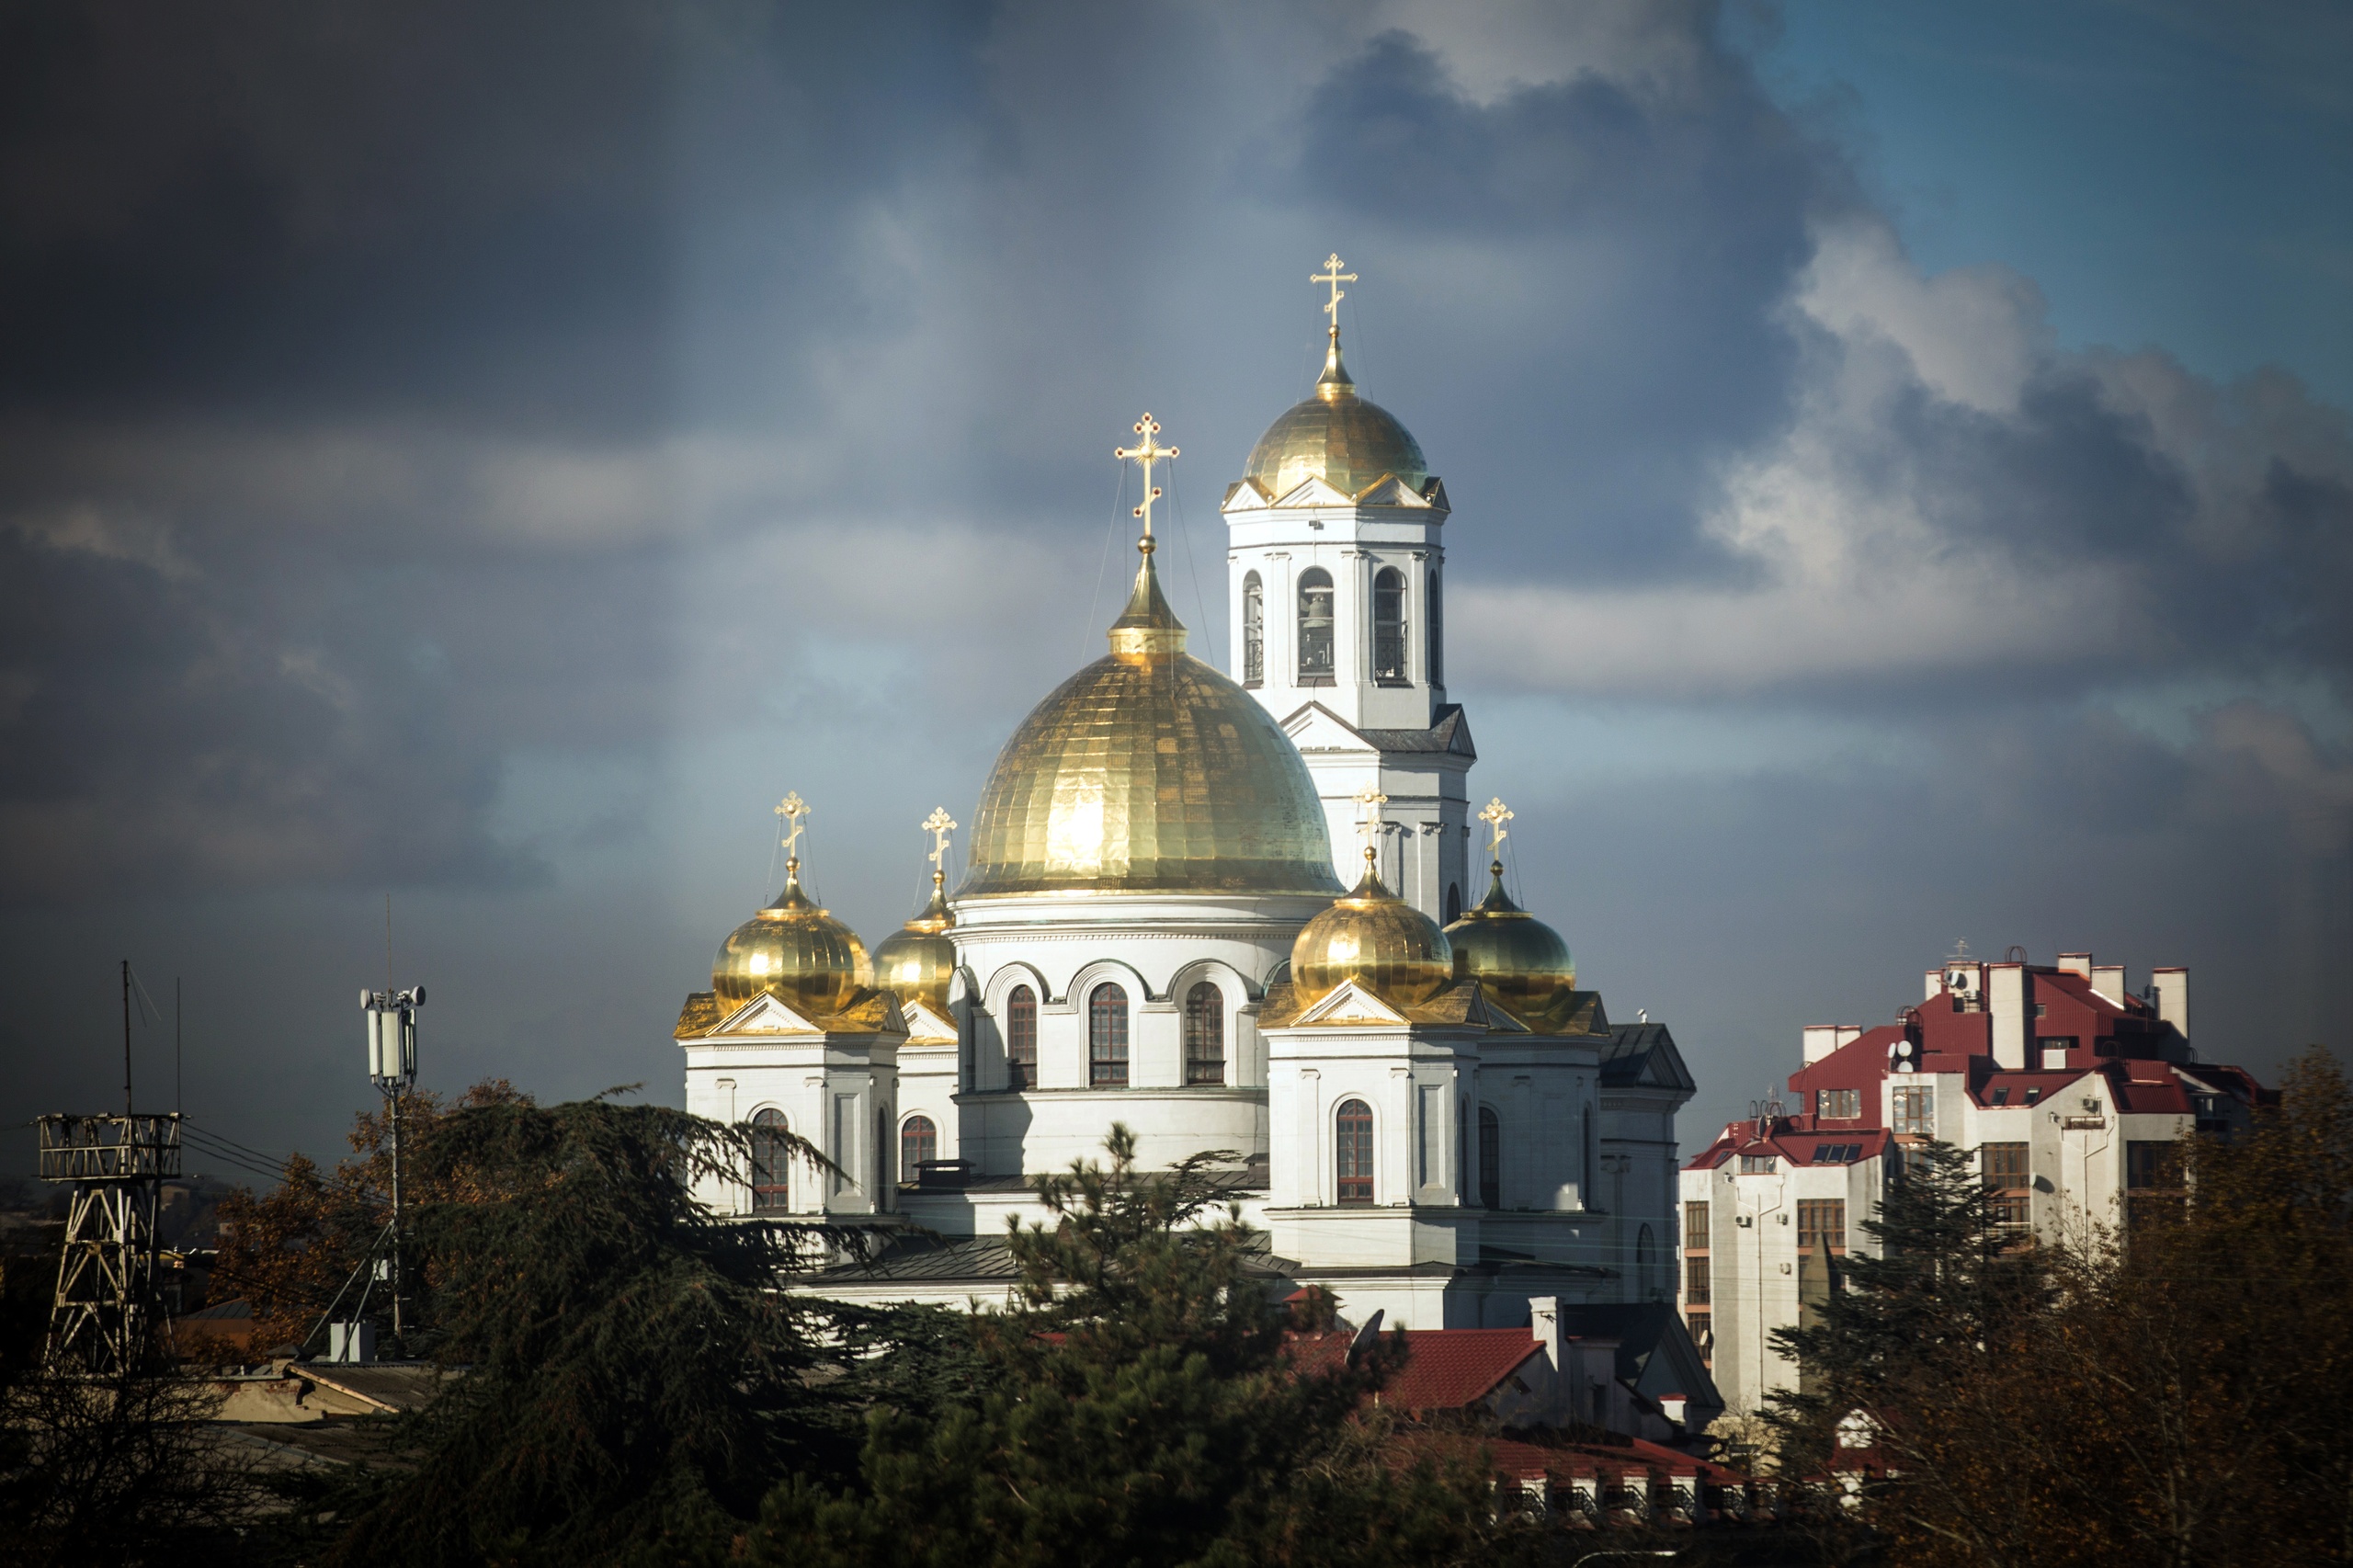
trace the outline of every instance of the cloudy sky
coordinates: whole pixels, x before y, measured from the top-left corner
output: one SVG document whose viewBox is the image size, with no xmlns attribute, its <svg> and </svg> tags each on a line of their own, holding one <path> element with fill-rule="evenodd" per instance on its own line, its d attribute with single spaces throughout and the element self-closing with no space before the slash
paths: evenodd
<svg viewBox="0 0 2353 1568">
<path fill-rule="evenodd" d="M 2324 4 L 1460 5 L 888 6 L 244 2 L 228 6 L 17 5 L 0 17 L 0 1104 L 7 1122 L 119 1096 L 118 959 L 131 958 L 165 1019 L 137 1031 L 142 1096 L 262 1152 L 332 1148 L 366 1090 L 355 992 L 392 979 L 427 983 L 426 1082 L 445 1090 L 495 1074 L 551 1097 L 634 1082 L 676 1098 L 676 1007 L 767 886 L 776 798 L 808 797 L 815 882 L 870 940 L 908 914 L 924 882 L 917 820 L 936 803 L 968 820 L 991 756 L 1029 704 L 1101 647 L 1108 547 L 1130 528 L 1109 449 L 1145 406 L 1181 447 L 1167 577 L 1178 611 L 1222 649 L 1219 496 L 1261 428 L 1308 387 L 1323 325 L 1306 274 L 1335 249 L 1361 275 L 1342 311 L 1358 382 L 1414 429 L 1452 496 L 1449 674 L 1483 750 L 1472 788 L 1513 802 L 1517 877 L 1618 1013 L 1669 1021 L 1701 1082 L 1686 1147 L 1792 1067 L 1802 1024 L 1889 1019 L 1952 942 L 2192 968 L 2199 1045 L 2265 1071 L 2308 1040 L 2348 1043 L 2332 994 L 2353 935 L 2353 22 Z M 185 991 L 184 1082 L 174 1084 L 173 983 Z"/>
</svg>

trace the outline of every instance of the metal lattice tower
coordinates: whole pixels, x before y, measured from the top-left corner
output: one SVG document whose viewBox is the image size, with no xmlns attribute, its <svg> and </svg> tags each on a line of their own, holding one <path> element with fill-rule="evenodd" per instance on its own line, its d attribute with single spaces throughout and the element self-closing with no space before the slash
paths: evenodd
<svg viewBox="0 0 2353 1568">
<path fill-rule="evenodd" d="M 176 1115 L 46 1115 L 39 1118 L 39 1175 L 47 1181 L 74 1184 L 46 1349 L 46 1363 L 54 1369 L 112 1376 L 132 1371 L 145 1360 L 156 1323 L 157 1219 L 161 1182 L 180 1174 L 180 1117 Z"/>
</svg>

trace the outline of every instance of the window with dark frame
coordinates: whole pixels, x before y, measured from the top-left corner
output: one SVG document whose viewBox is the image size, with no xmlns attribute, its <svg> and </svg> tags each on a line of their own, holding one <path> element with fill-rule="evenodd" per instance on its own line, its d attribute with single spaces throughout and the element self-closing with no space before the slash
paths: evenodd
<svg viewBox="0 0 2353 1568">
<path fill-rule="evenodd" d="M 1846 1236 L 1846 1205 L 1844 1199 L 1800 1199 L 1797 1204 L 1798 1246 L 1802 1249 L 1844 1249 Z"/>
<path fill-rule="evenodd" d="M 1685 1261 L 1685 1300 L 1687 1306 L 1707 1306 L 1711 1304 L 1711 1259 L 1702 1257 L 1687 1257 Z"/>
<path fill-rule="evenodd" d="M 1016 986 L 1008 994 L 1006 1010 L 1008 1086 L 1016 1091 L 1035 1086 L 1037 1067 L 1037 1000 L 1034 993 L 1027 984 Z"/>
<path fill-rule="evenodd" d="M 1492 1210 L 1500 1209 L 1500 1125 L 1498 1114 L 1492 1108 L 1483 1106 L 1478 1110 L 1478 1182 L 1480 1207 Z"/>
<path fill-rule="evenodd" d="M 1743 1153 L 1740 1157 L 1740 1174 L 1773 1174 L 1778 1168 L 1776 1157 L 1770 1153 Z"/>
<path fill-rule="evenodd" d="M 1089 998 L 1088 1021 L 1090 1085 L 1094 1086 L 1125 1086 L 1129 1082 L 1129 1022 L 1128 999 L 1124 989 L 1114 982 L 1097 985 Z"/>
<path fill-rule="evenodd" d="M 1935 1091 L 1933 1085 L 1899 1086 L 1893 1091 L 1893 1130 L 1897 1134 L 1933 1136 L 1936 1131 L 1935 1111 Z"/>
<path fill-rule="evenodd" d="M 1443 686 L 1442 611 L 1438 573 L 1432 571 L 1427 577 L 1427 619 L 1428 628 L 1427 667 L 1429 683 L 1434 686 Z"/>
<path fill-rule="evenodd" d="M 1988 1194 L 1989 1216 L 1997 1226 L 2006 1231 L 2022 1232 L 2030 1229 L 2031 1212 L 2029 1145 L 2024 1142 L 1987 1142 L 1979 1147 L 1980 1177 Z"/>
<path fill-rule="evenodd" d="M 1329 573 L 1320 568 L 1311 568 L 1302 574 L 1298 582 L 1298 606 L 1297 684 L 1303 687 L 1334 685 L 1336 674 L 1333 582 Z"/>
<path fill-rule="evenodd" d="M 1710 1204 L 1705 1200 L 1685 1201 L 1684 1208 L 1684 1244 L 1686 1247 L 1707 1247 L 1710 1244 Z"/>
<path fill-rule="evenodd" d="M 900 1174 L 902 1181 L 918 1180 L 922 1165 L 937 1161 L 938 1157 L 938 1141 L 936 1124 L 928 1117 L 918 1114 L 908 1118 L 902 1125 L 900 1135 L 901 1154 Z"/>
<path fill-rule="evenodd" d="M 750 1183 L 753 1212 L 759 1213 L 788 1211 L 790 1205 L 790 1180 L 786 1119 L 779 1110 L 768 1108 L 756 1112 L 751 1119 L 750 1144 Z"/>
<path fill-rule="evenodd" d="M 1375 574 L 1372 595 L 1373 605 L 1372 676 L 1378 685 L 1408 685 L 1407 653 L 1406 579 L 1396 568 L 1384 568 Z"/>
<path fill-rule="evenodd" d="M 1336 1114 L 1336 1168 L 1337 1202 L 1344 1205 L 1370 1205 L 1374 1200 L 1374 1147 L 1372 1113 L 1367 1102 L 1353 1097 L 1342 1103 Z"/>
<path fill-rule="evenodd" d="M 1824 1089 L 1818 1093 L 1818 1116 L 1825 1119 L 1853 1119 L 1861 1116 L 1861 1095 L 1859 1089 Z"/>
<path fill-rule="evenodd" d="M 1243 647 L 1244 686 L 1250 687 L 1261 687 L 1264 676 L 1264 618 L 1263 589 L 1259 574 L 1255 570 L 1245 574 L 1243 597 Z"/>
<path fill-rule="evenodd" d="M 1187 994 L 1183 1017 L 1186 1082 L 1188 1085 L 1212 1085 L 1223 1084 L 1223 999 L 1220 987 L 1205 980 L 1193 985 Z"/>
</svg>

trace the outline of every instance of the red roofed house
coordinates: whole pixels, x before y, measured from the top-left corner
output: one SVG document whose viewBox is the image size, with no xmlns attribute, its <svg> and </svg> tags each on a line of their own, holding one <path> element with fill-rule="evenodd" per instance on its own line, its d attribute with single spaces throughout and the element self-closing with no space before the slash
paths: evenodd
<svg viewBox="0 0 2353 1568">
<path fill-rule="evenodd" d="M 1829 1289 L 1829 1260 L 1867 1242 L 1859 1223 L 1872 1216 L 1904 1146 L 1935 1139 L 1972 1150 L 2018 1235 L 2050 1240 L 2128 1225 L 2137 1193 L 2155 1198 L 2165 1149 L 2194 1132 L 2238 1127 L 2264 1090 L 2242 1069 L 2202 1062 L 2190 1043 L 2188 970 L 2157 969 L 2142 994 L 2128 989 L 2124 966 L 2097 966 L 2088 953 L 2062 954 L 2054 967 L 1972 958 L 1963 949 L 1926 977 L 1925 999 L 1880 1028 L 1818 1025 L 1803 1030 L 1803 1066 L 1788 1079 L 1794 1103 L 1769 1102 L 1733 1124 L 1682 1170 L 1681 1307 L 1731 1412 L 1756 1411 L 1769 1391 L 1794 1385 L 1798 1369 L 1772 1347 L 1772 1331 L 1791 1325 Z"/>
</svg>

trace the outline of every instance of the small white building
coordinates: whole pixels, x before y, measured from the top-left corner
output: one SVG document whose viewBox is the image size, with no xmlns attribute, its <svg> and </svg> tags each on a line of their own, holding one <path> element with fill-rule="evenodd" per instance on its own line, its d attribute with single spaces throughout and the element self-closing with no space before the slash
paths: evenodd
<svg viewBox="0 0 2353 1568">
<path fill-rule="evenodd" d="M 1874 1216 L 1909 1147 L 1935 1139 L 1972 1151 L 2002 1213 L 2023 1243 L 2086 1240 L 2129 1225 L 2135 1200 L 2177 1201 L 2164 1187 L 2166 1153 L 2182 1138 L 2240 1125 L 2263 1090 L 2243 1069 L 2201 1062 L 2188 1041 L 2188 971 L 2158 969 L 2143 994 L 2129 990 L 2123 965 L 2095 966 L 2089 954 L 2062 954 L 2056 966 L 1980 960 L 1964 953 L 1927 972 L 1924 999 L 1886 1027 L 1814 1026 L 1802 1031 L 1802 1066 L 1788 1079 L 1793 1101 L 1763 1104 L 1684 1166 L 1681 1305 L 1730 1411 L 1756 1412 L 1771 1391 L 1798 1386 L 1799 1369 L 1772 1346 L 1774 1331 L 1798 1325 L 1832 1288 L 1838 1258 L 1871 1245 L 1861 1225 Z"/>
</svg>

